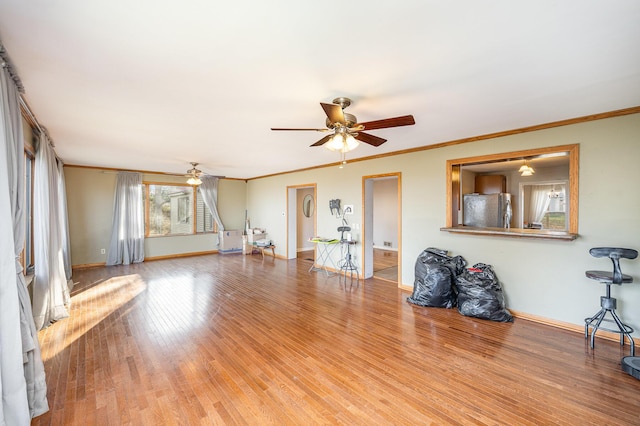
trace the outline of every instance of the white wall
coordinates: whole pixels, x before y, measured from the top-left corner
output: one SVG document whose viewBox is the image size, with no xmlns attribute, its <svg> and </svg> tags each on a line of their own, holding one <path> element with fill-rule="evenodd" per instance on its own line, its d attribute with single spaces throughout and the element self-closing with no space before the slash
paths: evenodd
<svg viewBox="0 0 640 426">
<path fill-rule="evenodd" d="M 397 215 L 398 191 L 398 182 L 397 178 L 381 178 L 373 180 L 373 243 L 375 248 L 398 250 L 398 219 Z M 390 242 L 392 246 L 384 246 L 384 242 Z"/>
<path fill-rule="evenodd" d="M 317 216 L 318 235 L 335 236 L 339 221 L 329 214 L 328 201 L 332 198 L 340 198 L 343 204 L 354 204 L 354 223 L 362 218 L 362 176 L 402 171 L 402 272 L 400 284 L 413 287 L 414 263 L 420 252 L 430 246 L 448 249 L 452 255 L 463 255 L 470 265 L 480 262 L 491 264 L 501 279 L 509 308 L 520 312 L 578 325 L 599 309 L 599 299 L 605 288 L 584 276 L 585 269 L 611 269 L 609 260 L 592 258 L 587 251 L 593 246 L 615 246 L 640 248 L 640 196 L 636 186 L 640 179 L 640 169 L 636 164 L 640 154 L 640 114 L 572 125 L 389 157 L 351 163 L 342 169 L 332 167 L 287 174 L 248 181 L 247 197 L 250 209 L 258 215 L 262 224 L 270 230 L 270 238 L 278 243 L 277 252 L 282 255 L 286 250 L 286 186 L 313 181 L 317 183 Z M 562 241 L 455 234 L 439 231 L 446 223 L 446 186 L 445 164 L 450 159 L 568 144 L 580 143 L 579 202 L 579 238 L 574 241 Z M 618 298 L 618 310 L 624 320 L 640 331 L 640 261 L 622 262 L 623 272 L 634 275 L 637 283 L 613 289 L 613 296 Z M 360 264 L 359 246 L 355 261 Z"/>
</svg>

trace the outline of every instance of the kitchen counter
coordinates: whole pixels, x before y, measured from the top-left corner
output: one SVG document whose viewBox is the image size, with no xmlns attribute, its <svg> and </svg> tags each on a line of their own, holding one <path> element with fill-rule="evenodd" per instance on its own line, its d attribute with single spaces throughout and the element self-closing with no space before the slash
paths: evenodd
<svg viewBox="0 0 640 426">
<path fill-rule="evenodd" d="M 443 227 L 439 229 L 442 231 L 456 233 L 480 235 L 493 236 L 501 236 L 521 238 L 530 238 L 547 239 L 571 241 L 576 239 L 578 235 L 563 231 L 558 231 L 539 229 L 515 228 L 490 228 L 463 226 L 459 226 L 455 227 Z"/>
</svg>

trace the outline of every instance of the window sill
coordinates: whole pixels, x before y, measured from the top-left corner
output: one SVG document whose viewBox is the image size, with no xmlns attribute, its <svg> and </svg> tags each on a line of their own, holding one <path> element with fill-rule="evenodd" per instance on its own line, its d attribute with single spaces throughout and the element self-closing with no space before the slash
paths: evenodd
<svg viewBox="0 0 640 426">
<path fill-rule="evenodd" d="M 498 236 L 522 238 L 547 239 L 567 241 L 575 240 L 579 235 L 561 231 L 517 228 L 484 228 L 464 226 L 458 226 L 456 227 L 443 227 L 439 229 L 442 231 L 453 233 L 491 236 Z"/>
<path fill-rule="evenodd" d="M 192 236 L 211 235 L 215 235 L 219 233 L 216 231 L 205 231 L 207 232 L 187 233 L 178 233 L 162 235 L 147 235 L 143 238 L 152 239 L 157 238 L 178 237 Z"/>
</svg>

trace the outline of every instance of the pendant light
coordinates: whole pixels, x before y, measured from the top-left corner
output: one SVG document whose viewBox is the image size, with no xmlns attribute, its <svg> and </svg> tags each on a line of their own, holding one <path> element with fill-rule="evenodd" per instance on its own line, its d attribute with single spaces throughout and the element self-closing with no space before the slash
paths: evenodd
<svg viewBox="0 0 640 426">
<path fill-rule="evenodd" d="M 524 160 L 524 164 L 522 165 L 518 171 L 521 175 L 522 176 L 530 176 L 534 174 L 535 170 L 529 165 L 527 160 Z"/>
</svg>

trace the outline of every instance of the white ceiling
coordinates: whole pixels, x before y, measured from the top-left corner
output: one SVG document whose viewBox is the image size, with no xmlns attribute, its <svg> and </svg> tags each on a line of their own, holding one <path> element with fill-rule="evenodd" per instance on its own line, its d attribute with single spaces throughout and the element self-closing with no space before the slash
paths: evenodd
<svg viewBox="0 0 640 426">
<path fill-rule="evenodd" d="M 363 122 L 413 113 L 417 125 L 370 131 L 389 141 L 378 148 L 361 145 L 346 158 L 357 158 L 640 105 L 640 0 L 435 1 L 415 0 L 386 1 L 366 0 L 308 2 L 299 0 L 178 2 L 165 0 L 107 1 L 0 0 L 0 37 L 25 87 L 25 98 L 41 124 L 48 128 L 58 154 L 67 164 L 184 173 L 195 160 L 207 174 L 246 178 L 337 162 L 340 155 L 321 147 L 308 147 L 325 134 L 313 132 L 272 132 L 271 127 L 324 127 L 325 115 L 318 102 L 330 103 L 337 96 L 349 96 L 354 102 L 347 110 Z"/>
</svg>

